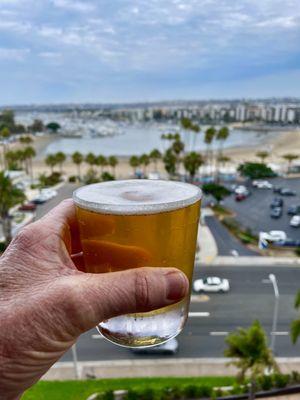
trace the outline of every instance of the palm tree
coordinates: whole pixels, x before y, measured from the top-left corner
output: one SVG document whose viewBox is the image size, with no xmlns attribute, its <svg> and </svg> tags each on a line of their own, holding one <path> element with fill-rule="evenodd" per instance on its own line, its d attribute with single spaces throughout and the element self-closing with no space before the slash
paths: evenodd
<svg viewBox="0 0 300 400">
<path fill-rule="evenodd" d="M 90 165 L 90 169 L 95 172 L 93 167 L 97 164 L 97 158 L 94 154 L 90 152 L 90 153 L 87 154 L 85 158 L 85 162 Z"/>
<path fill-rule="evenodd" d="M 148 164 L 149 166 L 150 160 L 150 159 L 148 155 L 146 154 L 142 154 L 140 157 L 140 164 L 143 165 L 143 172 L 145 176 L 146 174 Z"/>
<path fill-rule="evenodd" d="M 101 174 L 102 176 L 103 172 L 104 167 L 108 165 L 108 161 L 105 156 L 101 155 L 98 155 L 96 159 L 96 163 L 99 167 L 100 166 L 101 170 Z"/>
<path fill-rule="evenodd" d="M 133 169 L 133 174 L 136 175 L 137 171 L 137 169 L 140 165 L 140 158 L 136 156 L 131 156 L 129 160 L 129 163 L 130 165 Z"/>
<path fill-rule="evenodd" d="M 10 179 L 5 175 L 4 171 L 0 171 L 0 217 L 2 221 L 3 233 L 4 237 L 7 244 L 11 241 L 12 236 L 11 231 L 11 218 L 9 214 L 9 210 L 16 205 L 23 202 L 26 198 L 22 190 L 15 187 Z"/>
<path fill-rule="evenodd" d="M 161 159 L 162 156 L 160 151 L 157 149 L 153 149 L 150 153 L 149 158 L 150 156 L 151 161 L 154 162 L 155 168 L 155 172 L 157 172 L 157 163 L 159 159 Z"/>
<path fill-rule="evenodd" d="M 176 168 L 177 158 L 172 150 L 173 149 L 168 149 L 163 157 L 164 166 L 166 171 L 167 171 L 170 176 L 174 176 L 176 172 Z"/>
<path fill-rule="evenodd" d="M 203 161 L 202 157 L 199 153 L 195 152 L 191 152 L 187 154 L 186 154 L 183 160 L 184 166 L 187 172 L 189 172 L 191 182 L 192 181 L 193 181 L 195 175 L 199 168 L 203 163 Z"/>
<path fill-rule="evenodd" d="M 27 171 L 29 171 L 31 179 L 33 179 L 33 171 L 32 162 L 32 158 L 36 156 L 36 152 L 34 148 L 31 146 L 27 146 L 24 150 L 23 152 L 25 157 L 25 161 L 28 161 L 27 167 Z"/>
<path fill-rule="evenodd" d="M 182 117 L 180 122 L 181 124 L 181 128 L 184 130 L 185 134 L 185 138 L 186 138 L 188 133 L 191 132 L 193 132 L 193 141 L 191 150 L 194 151 L 196 145 L 196 141 L 197 133 L 201 132 L 200 131 L 200 127 L 197 125 L 192 123 L 191 119 L 184 117 Z M 185 144 L 187 141 L 188 140 L 185 140 Z"/>
<path fill-rule="evenodd" d="M 77 170 L 79 179 L 81 179 L 81 165 L 84 159 L 82 154 L 79 152 L 77 151 L 73 153 L 71 157 L 72 157 L 72 159 L 73 163 L 77 165 Z"/>
<path fill-rule="evenodd" d="M 2 139 L 3 151 L 3 167 L 6 168 L 7 168 L 6 159 L 7 146 L 6 141 L 10 136 L 10 131 L 7 127 L 3 127 L 0 131 L 0 139 Z"/>
<path fill-rule="evenodd" d="M 211 145 L 216 134 L 216 131 L 214 127 L 209 127 L 205 132 L 204 142 L 205 142 L 207 146 L 206 155 L 206 162 L 212 164 L 213 156 L 211 150 Z"/>
<path fill-rule="evenodd" d="M 266 369 L 278 370 L 278 367 L 273 357 L 272 351 L 268 348 L 266 335 L 259 321 L 255 321 L 248 329 L 240 328 L 235 332 L 229 334 L 225 340 L 228 347 L 224 352 L 224 356 L 235 359 L 230 363 L 240 369 L 238 377 L 243 380 L 248 372 L 250 373 L 250 388 L 249 399 L 255 399 L 256 381 L 258 376 L 263 374 Z"/>
<path fill-rule="evenodd" d="M 22 136 L 19 138 L 19 142 L 23 145 L 28 145 L 32 143 L 33 143 L 33 139 L 29 136 Z"/>
<path fill-rule="evenodd" d="M 181 160 L 181 155 L 184 150 L 185 146 L 183 142 L 179 139 L 176 139 L 173 143 L 171 147 L 171 149 L 175 155 L 176 157 L 176 172 L 178 172 Z"/>
<path fill-rule="evenodd" d="M 218 158 L 218 162 L 222 164 L 223 167 L 225 167 L 226 163 L 227 163 L 232 160 L 231 159 L 231 158 L 227 156 L 223 155 L 219 155 Z"/>
<path fill-rule="evenodd" d="M 52 174 L 53 174 L 53 170 L 55 166 L 57 163 L 57 159 L 55 155 L 53 154 L 49 154 L 45 159 L 45 161 L 46 165 L 50 167 L 51 173 Z"/>
<path fill-rule="evenodd" d="M 61 175 L 63 171 L 62 170 L 63 164 L 66 160 L 66 156 L 65 153 L 60 151 L 61 152 L 57 152 L 55 155 L 58 165 L 59 163 L 60 169 L 60 170 Z"/>
<path fill-rule="evenodd" d="M 293 344 L 297 344 L 296 343 L 300 334 L 300 320 L 298 319 L 296 320 L 294 320 L 291 325 L 291 337 Z M 299 290 L 296 296 L 294 305 L 296 310 L 298 310 L 300 307 L 300 292 Z"/>
<path fill-rule="evenodd" d="M 269 157 L 270 153 L 269 155 L 269 152 L 265 151 L 259 151 L 256 153 L 256 157 L 258 157 L 261 161 L 261 163 L 264 163 L 265 159 Z"/>
<path fill-rule="evenodd" d="M 5 161 L 7 168 L 12 170 L 19 169 L 20 167 L 19 163 L 21 160 L 22 155 L 20 154 L 22 153 L 19 149 L 19 151 L 8 150 L 5 154 Z"/>
<path fill-rule="evenodd" d="M 281 157 L 288 161 L 288 173 L 291 167 L 292 162 L 297 159 L 298 159 L 299 156 L 295 154 L 291 153 L 289 153 L 284 155 Z"/>
<path fill-rule="evenodd" d="M 224 126 L 225 127 L 220 128 L 216 135 L 216 140 L 220 142 L 219 154 L 221 155 L 223 151 L 223 145 L 228 138 L 230 133 L 228 127 Z"/>
<path fill-rule="evenodd" d="M 116 166 L 118 165 L 118 161 L 117 157 L 113 156 L 110 156 L 108 159 L 108 163 L 110 167 L 111 167 L 113 171 L 113 174 L 115 177 L 116 173 Z"/>
</svg>

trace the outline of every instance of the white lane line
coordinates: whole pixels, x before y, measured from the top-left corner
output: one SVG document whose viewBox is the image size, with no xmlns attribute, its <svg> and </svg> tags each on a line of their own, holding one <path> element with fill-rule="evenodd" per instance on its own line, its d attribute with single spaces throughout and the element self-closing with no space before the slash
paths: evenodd
<svg viewBox="0 0 300 400">
<path fill-rule="evenodd" d="M 230 333 L 229 332 L 225 332 L 219 331 L 221 332 L 210 332 L 210 335 L 213 336 L 226 336 Z"/>
<path fill-rule="evenodd" d="M 271 335 L 274 336 L 288 336 L 289 334 L 289 332 L 288 332 L 282 331 L 284 332 L 271 332 Z"/>
<path fill-rule="evenodd" d="M 101 335 L 97 334 L 93 334 L 92 337 L 92 339 L 103 339 L 105 338 Z"/>
<path fill-rule="evenodd" d="M 191 317 L 209 317 L 210 315 L 210 313 L 208 312 L 189 312 L 188 316 Z"/>
</svg>

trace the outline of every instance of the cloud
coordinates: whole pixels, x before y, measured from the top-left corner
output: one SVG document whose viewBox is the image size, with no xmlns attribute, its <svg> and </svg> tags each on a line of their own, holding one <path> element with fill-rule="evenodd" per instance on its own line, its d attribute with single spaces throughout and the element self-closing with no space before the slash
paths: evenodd
<svg viewBox="0 0 300 400">
<path fill-rule="evenodd" d="M 71 11 L 83 12 L 84 13 L 93 11 L 96 8 L 93 4 L 86 1 L 72 0 L 52 0 L 53 5 L 56 7 L 64 9 Z"/>
<path fill-rule="evenodd" d="M 31 30 L 32 25 L 28 22 L 26 22 L 11 20 L 0 20 L 0 31 L 9 31 L 17 33 L 22 33 L 22 34 L 26 33 Z"/>
<path fill-rule="evenodd" d="M 23 61 L 30 52 L 30 49 L 9 48 L 8 48 L 0 48 L 0 60 L 6 60 Z"/>
</svg>

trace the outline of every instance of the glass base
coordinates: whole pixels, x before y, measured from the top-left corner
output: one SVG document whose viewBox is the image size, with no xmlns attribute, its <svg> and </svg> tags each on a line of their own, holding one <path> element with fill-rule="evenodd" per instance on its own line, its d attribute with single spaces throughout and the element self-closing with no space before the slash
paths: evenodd
<svg viewBox="0 0 300 400">
<path fill-rule="evenodd" d="M 161 344 L 178 335 L 182 330 L 187 318 L 188 310 L 188 302 L 185 300 L 181 302 L 165 308 L 146 313 L 130 314 L 113 318 L 103 322 L 97 326 L 98 331 L 108 340 L 113 343 L 125 347 L 133 348 L 138 347 L 149 347 Z"/>
</svg>

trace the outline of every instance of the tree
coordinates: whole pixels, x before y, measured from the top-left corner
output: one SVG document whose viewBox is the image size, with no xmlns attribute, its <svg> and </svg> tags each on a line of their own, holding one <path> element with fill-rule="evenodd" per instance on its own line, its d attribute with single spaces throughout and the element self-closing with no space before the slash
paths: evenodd
<svg viewBox="0 0 300 400">
<path fill-rule="evenodd" d="M 90 165 L 90 170 L 93 171 L 94 171 L 94 167 L 97 163 L 97 158 L 94 154 L 90 152 L 90 153 L 87 154 L 85 158 L 85 162 Z"/>
<path fill-rule="evenodd" d="M 66 157 L 65 153 L 60 151 L 55 154 L 56 160 L 60 167 L 60 173 L 62 173 L 62 170 L 63 164 L 66 160 Z"/>
<path fill-rule="evenodd" d="M 292 343 L 295 344 L 296 344 L 297 341 L 300 334 L 300 319 L 296 319 L 298 320 L 294 320 L 291 325 L 291 335 Z M 298 292 L 295 299 L 294 305 L 296 310 L 299 310 L 300 306 L 300 291 L 298 291 Z"/>
<path fill-rule="evenodd" d="M 33 143 L 33 139 L 29 136 L 22 136 L 19 138 L 19 142 L 23 145 L 28 145 L 32 143 Z"/>
<path fill-rule="evenodd" d="M 22 151 L 16 151 L 10 150 L 5 153 L 5 161 L 6 165 L 9 170 L 16 170 L 20 169 L 20 161 L 23 161 L 23 155 Z"/>
<path fill-rule="evenodd" d="M 175 154 L 176 158 L 176 172 L 178 173 L 179 168 L 181 160 L 181 155 L 184 150 L 185 146 L 183 142 L 179 139 L 175 139 L 171 147 L 171 151 Z"/>
<path fill-rule="evenodd" d="M 8 128 L 4 126 L 0 131 L 0 139 L 2 140 L 3 150 L 3 165 L 5 169 L 7 167 L 6 162 L 6 157 L 7 147 L 8 147 L 6 143 L 7 140 L 10 136 L 10 132 L 9 128 Z"/>
<path fill-rule="evenodd" d="M 264 151 L 259 151 L 256 153 L 256 157 L 258 157 L 261 161 L 261 163 L 264 163 L 266 158 L 268 158 L 270 154 L 268 153 L 270 152 Z"/>
<path fill-rule="evenodd" d="M 81 178 L 81 165 L 84 159 L 82 154 L 81 153 L 77 151 L 72 154 L 72 159 L 73 163 L 77 165 L 77 170 L 79 178 L 80 180 Z"/>
<path fill-rule="evenodd" d="M 289 153 L 282 156 L 282 158 L 284 158 L 288 163 L 288 172 L 289 172 L 293 161 L 297 159 L 298 159 L 299 156 L 295 154 L 291 153 Z"/>
<path fill-rule="evenodd" d="M 34 148 L 31 146 L 27 146 L 24 150 L 23 152 L 25 157 L 25 161 L 27 165 L 27 169 L 26 167 L 27 173 L 29 172 L 32 180 L 33 176 L 33 175 L 32 158 L 34 158 L 36 156 L 36 152 Z"/>
<path fill-rule="evenodd" d="M 2 221 L 3 233 L 7 245 L 11 240 L 12 236 L 11 231 L 11 218 L 9 214 L 9 210 L 16 205 L 23 202 L 26 198 L 23 191 L 14 186 L 12 182 L 9 177 L 5 175 L 4 171 L 0 171 L 0 216 Z"/>
<path fill-rule="evenodd" d="M 220 128 L 216 135 L 216 140 L 220 142 L 219 154 L 222 154 L 223 146 L 223 145 L 228 138 L 230 133 L 228 127 L 224 126 L 225 127 Z"/>
<path fill-rule="evenodd" d="M 222 164 L 223 166 L 230 161 L 231 161 L 231 158 L 227 156 L 223 155 L 219 155 L 221 156 L 218 156 L 218 162 Z"/>
<path fill-rule="evenodd" d="M 3 110 L 1 114 L 0 115 L 0 130 L 4 129 L 2 128 L 8 128 L 12 132 L 15 126 L 14 112 L 11 110 L 6 109 L 8 110 Z"/>
<path fill-rule="evenodd" d="M 57 131 L 61 129 L 61 127 L 59 123 L 55 122 L 51 122 L 46 125 L 47 130 L 51 131 L 53 133 L 57 133 Z"/>
<path fill-rule="evenodd" d="M 221 185 L 213 183 L 207 183 L 202 186 L 202 189 L 205 194 L 207 194 L 211 195 L 215 198 L 218 203 L 225 197 L 229 195 L 230 193 L 230 191 L 225 187 Z"/>
<path fill-rule="evenodd" d="M 205 132 L 205 134 L 204 141 L 207 146 L 206 155 L 206 162 L 212 164 L 213 158 L 213 156 L 211 150 L 211 145 L 216 134 L 216 131 L 214 127 L 209 127 Z"/>
<path fill-rule="evenodd" d="M 264 164 L 260 163 L 255 163 L 247 162 L 239 165 L 238 170 L 242 176 L 252 179 L 259 179 L 275 177 L 276 175 L 273 170 Z"/>
<path fill-rule="evenodd" d="M 148 155 L 146 154 L 142 154 L 140 157 L 140 164 L 143 165 L 143 171 L 144 175 L 146 175 L 147 169 L 147 167 L 150 163 L 150 159 Z"/>
<path fill-rule="evenodd" d="M 53 154 L 49 154 L 45 159 L 45 161 L 46 165 L 50 167 L 51 173 L 52 175 L 53 173 L 54 168 L 57 164 L 57 159 L 55 155 Z"/>
<path fill-rule="evenodd" d="M 168 173 L 170 176 L 175 175 L 176 171 L 176 168 L 177 158 L 171 149 L 168 149 L 165 154 L 163 158 L 164 165 L 165 169 Z"/>
<path fill-rule="evenodd" d="M 184 117 L 180 119 L 180 121 L 182 129 L 186 132 L 188 133 L 191 132 L 194 134 L 193 137 L 193 142 L 191 150 L 194 151 L 196 143 L 196 139 L 197 135 L 200 131 L 200 127 L 192 122 L 190 118 Z"/>
<path fill-rule="evenodd" d="M 130 165 L 133 169 L 133 174 L 135 175 L 137 173 L 137 169 L 140 165 L 140 158 L 136 156 L 131 156 L 129 160 L 129 163 Z"/>
<path fill-rule="evenodd" d="M 101 155 L 98 155 L 96 159 L 96 163 L 99 167 L 100 165 L 101 170 L 101 174 L 103 174 L 103 168 L 108 165 L 108 161 L 105 156 Z"/>
<path fill-rule="evenodd" d="M 203 163 L 203 161 L 202 157 L 199 153 L 195 152 L 191 152 L 187 154 L 186 154 L 183 160 L 184 166 L 186 171 L 188 171 L 191 179 L 192 182 L 193 180 L 195 175 L 199 168 Z"/>
<path fill-rule="evenodd" d="M 250 375 L 250 388 L 249 399 L 255 399 L 256 382 L 259 375 L 262 375 L 266 369 L 278 370 L 278 367 L 273 357 L 271 350 L 268 348 L 266 335 L 259 321 L 254 321 L 252 325 L 248 329 L 240 328 L 235 332 L 229 334 L 225 340 L 227 348 L 224 352 L 224 356 L 235 359 L 230 363 L 239 369 L 238 379 L 243 380 L 248 372 Z"/>
<path fill-rule="evenodd" d="M 155 172 L 157 172 L 157 163 L 159 159 L 161 159 L 162 156 L 159 150 L 157 149 L 153 149 L 150 153 L 150 155 L 149 156 L 151 161 L 154 162 L 155 168 Z"/>
<path fill-rule="evenodd" d="M 108 159 L 108 163 L 111 168 L 112 168 L 113 172 L 113 176 L 115 177 L 116 173 L 116 166 L 118 165 L 118 161 L 117 157 L 113 156 L 110 156 Z M 107 174 L 106 176 L 108 176 Z M 103 177 L 103 174 L 102 175 Z"/>
<path fill-rule="evenodd" d="M 35 119 L 32 124 L 33 125 L 31 125 L 27 128 L 33 132 L 42 132 L 44 129 L 44 125 L 42 121 L 42 120 L 39 119 Z"/>
</svg>

